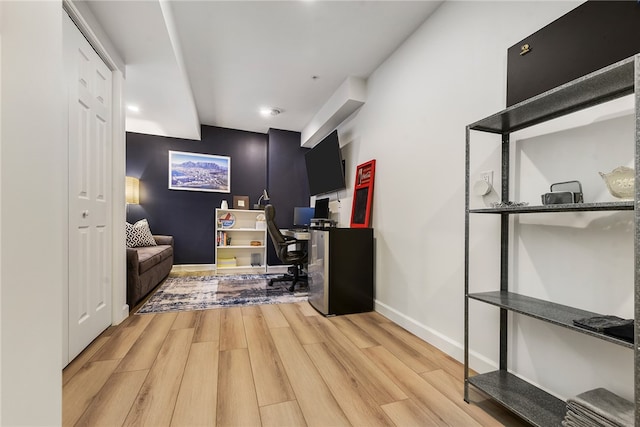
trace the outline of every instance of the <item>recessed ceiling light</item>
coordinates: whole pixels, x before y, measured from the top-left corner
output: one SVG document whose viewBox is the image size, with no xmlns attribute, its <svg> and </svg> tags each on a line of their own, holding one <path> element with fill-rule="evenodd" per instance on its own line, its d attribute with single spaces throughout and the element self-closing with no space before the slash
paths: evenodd
<svg viewBox="0 0 640 427">
<path fill-rule="evenodd" d="M 129 105 L 128 104 L 127 109 L 132 112 L 136 112 L 136 113 L 140 111 L 140 108 L 138 106 L 134 105 Z"/>
<path fill-rule="evenodd" d="M 260 114 L 265 117 L 270 116 L 276 116 L 283 112 L 283 110 L 279 108 L 273 107 L 264 107 L 260 109 Z"/>
</svg>

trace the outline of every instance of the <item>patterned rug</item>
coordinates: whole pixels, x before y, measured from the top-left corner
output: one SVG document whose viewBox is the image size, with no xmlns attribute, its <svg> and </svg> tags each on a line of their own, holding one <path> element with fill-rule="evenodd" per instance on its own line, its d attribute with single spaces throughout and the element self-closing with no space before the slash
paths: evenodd
<svg viewBox="0 0 640 427">
<path fill-rule="evenodd" d="M 195 276 L 169 277 L 163 284 L 135 314 L 141 314 L 201 310 L 223 307 L 256 305 L 261 304 L 294 303 L 307 300 L 307 293 L 304 287 L 299 290 L 297 285 L 294 293 L 289 292 L 287 288 L 291 282 L 277 282 L 271 287 L 267 285 L 270 278 L 281 276 L 283 274 L 243 274 L 245 275 L 213 276 Z"/>
</svg>

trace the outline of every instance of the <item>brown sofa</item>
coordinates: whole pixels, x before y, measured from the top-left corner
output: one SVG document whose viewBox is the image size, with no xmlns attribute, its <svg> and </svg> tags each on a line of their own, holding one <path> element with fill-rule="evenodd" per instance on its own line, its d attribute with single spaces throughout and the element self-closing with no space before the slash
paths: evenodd
<svg viewBox="0 0 640 427">
<path fill-rule="evenodd" d="M 131 248 L 127 247 L 127 303 L 131 310 L 158 285 L 167 277 L 171 270 L 173 265 L 173 246 L 174 242 L 172 236 L 154 235 L 157 246 L 152 246 Z"/>
</svg>

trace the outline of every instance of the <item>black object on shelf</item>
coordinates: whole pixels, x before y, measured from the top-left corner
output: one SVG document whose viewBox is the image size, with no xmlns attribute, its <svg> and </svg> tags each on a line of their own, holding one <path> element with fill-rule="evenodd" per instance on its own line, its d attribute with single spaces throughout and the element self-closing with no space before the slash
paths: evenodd
<svg viewBox="0 0 640 427">
<path fill-rule="evenodd" d="M 605 334 L 621 339 L 630 343 L 634 343 L 634 325 L 632 320 L 630 323 L 624 325 L 608 327 L 604 331 Z"/>
<path fill-rule="evenodd" d="M 577 326 L 597 332 L 603 333 L 607 328 L 626 325 L 627 324 L 632 324 L 634 320 L 629 320 L 623 319 L 619 317 L 610 315 L 604 315 L 602 316 L 595 316 L 586 318 L 576 319 L 572 322 Z"/>
<path fill-rule="evenodd" d="M 578 181 L 569 181 L 565 182 L 555 183 L 550 186 L 550 192 L 542 195 L 542 205 L 557 204 L 583 203 L 583 195 L 581 183 Z"/>
<path fill-rule="evenodd" d="M 578 319 L 573 320 L 574 325 L 589 330 L 618 338 L 628 342 L 633 343 L 634 339 L 633 335 L 634 327 L 634 319 L 623 319 L 619 317 L 610 315 L 604 315 Z"/>
</svg>

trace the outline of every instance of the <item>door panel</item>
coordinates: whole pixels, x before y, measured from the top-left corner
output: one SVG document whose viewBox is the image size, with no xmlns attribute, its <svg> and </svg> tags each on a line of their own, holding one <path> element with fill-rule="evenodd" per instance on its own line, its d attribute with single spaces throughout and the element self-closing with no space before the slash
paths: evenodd
<svg viewBox="0 0 640 427">
<path fill-rule="evenodd" d="M 72 276 L 75 282 L 89 282 L 90 278 L 89 261 L 90 257 L 89 230 L 86 226 L 77 230 L 77 241 L 75 247 L 77 254 L 74 271 L 75 275 Z M 90 311 L 89 304 L 89 294 L 85 287 L 77 287 L 77 294 L 75 299 L 77 311 L 73 312 L 76 316 L 70 321 L 82 324 L 88 320 Z M 71 247 L 74 242 L 70 242 Z"/>
<path fill-rule="evenodd" d="M 69 18 L 65 16 L 64 32 L 66 73 L 68 78 L 69 132 L 69 285 L 68 289 L 69 325 L 69 360 L 73 359 L 94 339 L 111 324 L 111 255 L 112 251 L 111 242 L 110 190 L 111 182 L 111 72 L 87 42 Z"/>
</svg>

